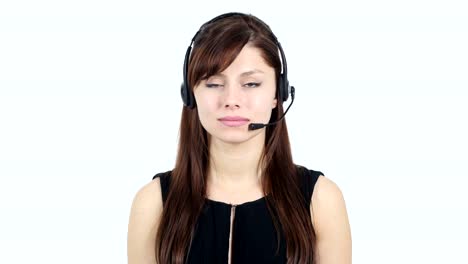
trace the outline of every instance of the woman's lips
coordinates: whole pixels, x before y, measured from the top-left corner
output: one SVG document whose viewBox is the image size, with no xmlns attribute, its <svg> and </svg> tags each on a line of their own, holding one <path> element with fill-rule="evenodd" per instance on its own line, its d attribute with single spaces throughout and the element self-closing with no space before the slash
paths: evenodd
<svg viewBox="0 0 468 264">
<path fill-rule="evenodd" d="M 249 122 L 248 120 L 229 121 L 227 120 L 219 120 L 225 125 L 231 127 L 236 127 L 241 126 Z"/>
<path fill-rule="evenodd" d="M 227 126 L 232 127 L 236 127 L 244 125 L 249 122 L 249 119 L 241 117 L 237 117 L 224 117 L 219 119 L 220 122 Z"/>
</svg>

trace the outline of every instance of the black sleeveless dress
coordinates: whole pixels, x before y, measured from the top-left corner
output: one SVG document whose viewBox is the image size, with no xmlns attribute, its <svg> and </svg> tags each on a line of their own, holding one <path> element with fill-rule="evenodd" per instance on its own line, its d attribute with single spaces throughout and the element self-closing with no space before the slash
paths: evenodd
<svg viewBox="0 0 468 264">
<path fill-rule="evenodd" d="M 204 209 L 198 220 L 193 240 L 187 256 L 187 263 L 219 264 L 223 263 L 239 264 L 254 263 L 258 264 L 265 263 L 286 263 L 286 246 L 283 232 L 280 232 L 280 245 L 278 253 L 275 255 L 277 248 L 277 237 L 274 224 L 266 204 L 266 197 L 236 205 L 212 200 L 207 198 Z M 307 211 L 309 212 L 311 199 L 315 184 L 319 176 L 324 174 L 319 171 L 310 170 L 302 166 L 296 165 L 301 182 L 301 190 L 307 203 Z M 171 171 L 155 174 L 153 179 L 160 178 L 163 202 L 165 202 L 169 192 Z M 229 256 L 229 243 L 231 235 L 231 262 L 228 262 Z"/>
</svg>

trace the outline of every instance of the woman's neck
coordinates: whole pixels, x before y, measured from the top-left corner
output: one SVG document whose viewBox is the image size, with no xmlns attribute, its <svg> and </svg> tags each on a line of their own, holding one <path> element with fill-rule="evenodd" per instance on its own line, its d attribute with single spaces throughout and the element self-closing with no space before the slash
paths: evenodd
<svg viewBox="0 0 468 264">
<path fill-rule="evenodd" d="M 261 186 L 260 182 L 261 178 L 261 166 L 258 165 L 263 152 L 264 144 L 264 133 L 262 133 L 241 144 L 231 144 L 217 140 L 210 140 L 209 150 L 210 156 L 208 167 L 208 176 L 207 180 L 209 185 L 219 187 L 227 191 L 231 191 L 251 189 L 254 186 Z"/>
</svg>

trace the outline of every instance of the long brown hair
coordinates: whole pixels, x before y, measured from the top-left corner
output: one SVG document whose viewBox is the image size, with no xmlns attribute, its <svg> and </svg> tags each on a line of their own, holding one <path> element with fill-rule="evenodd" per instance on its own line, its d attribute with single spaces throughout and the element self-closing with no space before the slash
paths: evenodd
<svg viewBox="0 0 468 264">
<path fill-rule="evenodd" d="M 183 107 L 179 135 L 178 152 L 175 167 L 172 171 L 170 191 L 166 200 L 157 233 L 155 250 L 158 263 L 183 263 L 193 236 L 197 220 L 205 203 L 206 187 L 206 175 L 208 167 L 209 153 L 207 132 L 201 125 L 197 109 Z M 297 168 L 293 162 L 286 123 L 284 118 L 275 125 L 266 127 L 265 147 L 261 158 L 262 170 L 261 176 L 263 192 L 269 194 L 265 197 L 270 214 L 278 217 L 273 217 L 278 239 L 281 230 L 285 236 L 288 263 L 314 263 L 315 233 L 311 221 L 310 214 L 300 190 Z M 202 80 L 227 68 L 234 60 L 247 43 L 259 49 L 265 62 L 275 69 L 277 81 L 281 72 L 281 62 L 274 36 L 269 27 L 259 19 L 252 15 L 240 14 L 218 20 L 205 26 L 195 39 L 188 68 L 187 76 L 190 87 L 194 87 Z M 278 104 L 272 111 L 270 122 L 277 120 L 283 112 L 282 102 L 278 99 Z M 280 98 L 277 84 L 277 98 Z"/>
</svg>

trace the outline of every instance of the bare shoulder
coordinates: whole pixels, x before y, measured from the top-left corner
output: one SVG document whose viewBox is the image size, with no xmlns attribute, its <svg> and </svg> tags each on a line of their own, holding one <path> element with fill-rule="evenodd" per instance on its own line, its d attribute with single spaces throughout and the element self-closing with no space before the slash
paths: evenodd
<svg viewBox="0 0 468 264">
<path fill-rule="evenodd" d="M 141 187 L 137 192 L 134 197 L 132 204 L 132 209 L 136 213 L 145 213 L 143 214 L 152 213 L 157 213 L 158 209 L 162 209 L 163 202 L 162 201 L 162 193 L 161 189 L 160 178 L 158 177 Z"/>
<path fill-rule="evenodd" d="M 318 178 L 314 188 L 311 204 L 311 208 L 314 213 L 318 210 L 324 210 L 333 209 L 333 206 L 344 206 L 344 198 L 341 190 L 335 182 L 328 178 L 322 175 L 318 177 Z"/>
<path fill-rule="evenodd" d="M 317 239 L 317 252 L 319 263 L 351 263 L 351 233 L 347 210 L 343 193 L 336 183 L 324 176 L 320 176 L 317 181 L 313 192 L 311 204 L 311 215 Z"/>
<path fill-rule="evenodd" d="M 156 233 L 162 212 L 163 207 L 161 187 L 159 178 L 155 178 L 155 179 L 141 187 L 136 193 L 133 199 L 129 218 L 127 238 L 127 248 L 128 262 L 129 264 L 138 263 L 155 263 L 155 257 L 154 253 Z"/>
</svg>

